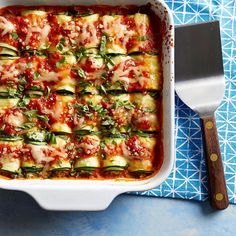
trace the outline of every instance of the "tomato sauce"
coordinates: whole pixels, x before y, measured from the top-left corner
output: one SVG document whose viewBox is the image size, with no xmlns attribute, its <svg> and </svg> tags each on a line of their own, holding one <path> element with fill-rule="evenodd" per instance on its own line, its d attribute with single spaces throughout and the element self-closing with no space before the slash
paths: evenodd
<svg viewBox="0 0 236 236">
<path fill-rule="evenodd" d="M 151 51 L 159 55 L 162 60 L 162 24 L 160 20 L 151 9 L 150 5 L 140 7 L 132 5 L 123 7 L 117 6 L 108 6 L 103 5 L 99 6 L 39 6 L 35 7 L 27 6 L 18 6 L 8 7 L 0 9 L 0 15 L 6 16 L 9 21 L 16 26 L 16 31 L 20 33 L 17 36 L 19 40 L 14 39 L 10 34 L 6 34 L 1 38 L 6 42 L 22 51 L 26 48 L 23 42 L 26 40 L 29 23 L 25 18 L 21 16 L 21 10 L 30 9 L 44 10 L 48 12 L 46 16 L 51 28 L 48 36 L 51 46 L 56 47 L 61 40 L 61 36 L 66 38 L 72 31 L 60 26 L 55 16 L 62 12 L 66 12 L 66 15 L 71 15 L 91 13 L 98 13 L 101 15 L 110 14 L 124 15 L 122 23 L 126 25 L 130 31 L 135 28 L 135 22 L 129 16 L 138 12 L 147 14 L 150 18 L 150 26 L 147 31 L 146 35 L 147 39 L 139 48 L 140 51 L 145 52 Z M 24 60 L 29 64 L 32 59 L 36 65 L 33 69 L 29 67 L 24 70 L 24 75 L 27 83 L 23 87 L 29 90 L 31 86 L 40 85 L 44 91 L 47 86 L 53 86 L 55 82 L 51 81 L 40 82 L 34 79 L 36 71 L 40 73 L 45 70 L 49 72 L 58 72 L 68 69 L 70 66 L 66 64 L 58 65 L 64 56 L 57 52 L 47 54 L 47 59 L 36 55 L 19 59 L 19 61 Z M 38 121 L 39 126 L 48 125 L 48 127 L 58 120 L 66 123 L 69 127 L 74 128 L 75 124 L 75 118 L 71 115 L 69 107 L 65 107 L 59 119 L 56 119 L 53 113 L 57 100 L 57 95 L 54 91 L 47 97 L 43 97 L 31 99 L 25 109 L 33 110 L 37 110 L 39 115 L 47 115 L 50 121 L 46 122 Z M 106 178 L 131 178 L 135 177 L 126 170 L 119 172 L 108 172 L 100 169 L 92 172 L 89 176 L 85 173 L 86 178 L 95 178 L 99 179 Z M 158 130 L 154 135 L 158 136 L 154 161 L 154 171 L 153 176 L 160 168 L 163 161 L 163 154 L 162 131 Z M 134 135 L 124 142 L 128 149 L 134 156 L 145 151 L 145 147 L 139 142 L 138 135 Z M 80 143 L 75 140 L 75 144 L 80 151 L 68 151 L 71 159 L 82 157 L 88 157 L 97 152 L 100 154 L 104 153 L 104 150 L 94 149 L 96 150 L 79 149 Z M 143 86 L 138 82 L 130 83 L 126 92 L 146 92 L 145 81 Z M 27 45 L 32 49 L 36 48 L 40 45 L 39 33 L 33 32 Z M 160 92 L 157 98 L 158 108 L 158 118 L 161 128 L 163 119 L 162 108 L 162 95 Z M 97 71 L 92 62 L 88 60 L 81 67 L 86 73 L 93 73 Z M 11 125 L 6 125 L 2 115 L 0 118 L 0 127 L 5 123 L 4 132 L 7 134 L 18 134 Z M 116 145 L 114 151 L 114 145 L 109 145 L 105 151 L 107 154 L 122 153 L 122 146 Z M 131 38 L 126 44 L 126 49 L 129 50 L 138 45 L 137 39 Z M 145 120 L 139 124 L 139 128 L 147 131 L 150 127 L 149 120 Z M 100 28 L 101 21 L 95 22 L 96 35 L 99 39 L 102 35 Z M 70 76 L 78 80 L 82 80 L 75 69 L 70 69 Z M 131 66 L 137 66 L 134 61 L 128 60 L 125 65 L 124 71 L 128 70 Z M 99 119 L 99 114 L 94 112 L 92 118 L 83 116 L 92 123 L 95 120 Z M 142 75 L 146 78 L 150 77 L 150 71 L 142 71 Z M 122 117 L 118 117 L 117 121 L 119 125 L 125 123 Z M 129 78 L 135 78 L 135 73 L 131 70 L 128 75 Z M 103 109 L 112 105 L 102 101 Z M 83 140 L 84 144 L 90 145 L 91 141 L 87 140 Z M 108 78 L 110 78 L 117 67 L 114 67 Z M 119 38 L 121 44 L 124 44 L 124 38 Z M 90 44 L 89 38 L 83 43 Z M 148 175 L 141 175 L 140 178 L 146 178 Z M 27 157 L 32 158 L 31 154 L 29 151 Z M 10 65 L 5 67 L 7 71 L 10 67 Z M 0 144 L 0 154 L 2 151 L 2 147 Z M 24 58 L 31 58 L 28 61 Z M 91 37 L 93 32 L 89 32 Z M 0 83 L 4 82 L 0 78 Z M 65 41 L 65 44 L 69 42 Z"/>
</svg>

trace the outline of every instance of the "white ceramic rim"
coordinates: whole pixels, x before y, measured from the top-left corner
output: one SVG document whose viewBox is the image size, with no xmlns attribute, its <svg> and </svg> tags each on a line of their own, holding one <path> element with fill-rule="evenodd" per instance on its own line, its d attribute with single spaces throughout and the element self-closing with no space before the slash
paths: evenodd
<svg viewBox="0 0 236 236">
<path fill-rule="evenodd" d="M 164 57 L 163 64 L 163 75 L 164 79 L 163 90 L 163 122 L 164 160 L 161 168 L 157 174 L 150 179 L 138 181 L 125 181 L 103 180 L 16 180 L 10 180 L 0 179 L 0 187 L 4 189 L 24 191 L 30 194 L 43 208 L 53 210 L 101 210 L 106 208 L 117 195 L 125 192 L 136 191 L 142 191 L 154 188 L 164 182 L 171 172 L 175 160 L 174 129 L 174 47 L 170 46 L 170 42 L 165 41 L 166 37 L 163 43 L 163 53 Z M 0 0 L 0 6 L 21 5 L 89 5 L 93 4 L 102 5 L 127 5 L 131 4 L 138 5 L 143 5 L 149 2 L 153 4 L 153 9 L 160 18 L 165 18 L 167 33 L 171 37 L 167 40 L 174 39 L 174 24 L 172 15 L 168 7 L 163 0 L 140 0 L 136 2 L 135 0 L 119 0 L 115 1 L 109 0 L 69 0 L 66 4 L 61 0 Z"/>
</svg>

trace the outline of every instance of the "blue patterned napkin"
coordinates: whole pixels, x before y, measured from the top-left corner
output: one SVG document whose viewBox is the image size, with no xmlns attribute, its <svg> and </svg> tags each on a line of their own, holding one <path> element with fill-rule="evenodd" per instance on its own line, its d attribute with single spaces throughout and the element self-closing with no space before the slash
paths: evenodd
<svg viewBox="0 0 236 236">
<path fill-rule="evenodd" d="M 226 91 L 222 102 L 216 113 L 217 124 L 222 156 L 226 178 L 228 194 L 231 203 L 236 203 L 236 0 L 167 0 L 166 2 L 173 12 L 175 24 L 181 24 L 194 23 L 203 21 L 220 20 L 222 45 L 226 85 Z M 149 191 L 134 193 L 140 195 L 166 197 L 198 200 L 202 201 L 207 199 L 208 195 L 207 190 L 207 183 L 206 168 L 204 159 L 200 124 L 198 115 L 191 110 L 176 96 L 175 111 L 175 128 L 176 150 L 176 162 L 173 171 L 166 181 L 160 186 Z"/>
</svg>

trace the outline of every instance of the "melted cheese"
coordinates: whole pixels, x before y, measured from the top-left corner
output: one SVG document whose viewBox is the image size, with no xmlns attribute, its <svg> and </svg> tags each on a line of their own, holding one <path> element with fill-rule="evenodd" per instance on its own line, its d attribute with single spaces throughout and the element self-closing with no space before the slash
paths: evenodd
<svg viewBox="0 0 236 236">
<path fill-rule="evenodd" d="M 50 72 L 46 72 L 41 74 L 37 79 L 38 80 L 42 82 L 44 81 L 46 82 L 50 82 L 54 81 L 55 82 L 59 80 L 58 73 L 52 71 Z"/>
<path fill-rule="evenodd" d="M 145 14 L 136 13 L 134 16 L 134 20 L 136 25 L 136 29 L 138 32 L 139 36 L 146 36 L 147 32 L 147 29 L 149 25 L 149 19 L 147 15 Z"/>
<path fill-rule="evenodd" d="M 3 36 L 8 33 L 10 33 L 14 31 L 15 31 L 15 26 L 9 21 L 4 17 L 2 16 L 0 16 L 0 29 L 3 30 L 1 34 Z"/>
<path fill-rule="evenodd" d="M 126 45 L 130 39 L 136 33 L 132 30 L 128 29 L 127 25 L 126 25 L 122 22 L 124 16 L 114 16 L 106 15 L 102 17 L 103 31 L 107 36 L 108 34 L 107 51 L 109 53 L 126 53 Z"/>
<path fill-rule="evenodd" d="M 34 33 L 39 33 L 38 40 L 39 38 L 40 44 L 40 48 L 46 47 L 45 46 L 46 40 L 51 28 L 49 24 L 47 24 L 42 28 L 41 28 L 38 26 L 32 26 L 28 27 L 27 36 L 26 34 L 25 42 L 24 40 L 25 45 L 28 45 L 30 41 L 33 34 Z"/>
<path fill-rule="evenodd" d="M 20 112 L 15 112 L 15 114 L 9 114 L 9 115 L 5 117 L 5 121 L 15 127 L 21 126 L 26 120 L 25 116 Z"/>
<path fill-rule="evenodd" d="M 79 148 L 83 148 L 86 154 L 90 154 L 91 151 L 98 148 L 100 144 L 100 140 L 97 136 L 93 135 L 89 135 L 87 136 L 86 136 L 84 141 L 81 142 L 78 146 Z"/>
<path fill-rule="evenodd" d="M 126 57 L 120 57 L 119 56 L 118 61 L 120 60 L 117 67 L 113 72 L 113 74 L 111 78 L 112 82 L 114 83 L 118 81 L 122 82 L 122 83 L 128 87 L 130 83 L 131 84 L 134 83 L 137 81 L 139 82 L 141 86 L 143 86 L 145 82 L 145 78 L 143 77 L 139 67 L 135 65 L 135 61 L 130 57 L 128 56 Z M 134 75 L 134 78 L 129 78 L 129 75 L 131 71 Z M 127 69 L 125 69 L 126 65 L 126 63 L 129 63 L 129 65 Z"/>
<path fill-rule="evenodd" d="M 32 156 L 35 161 L 35 162 L 41 164 L 39 163 L 45 162 L 47 163 L 52 161 L 53 159 L 54 161 L 54 158 L 47 155 L 46 152 L 47 151 L 49 150 L 49 147 L 45 145 L 33 145 L 29 144 L 28 146 L 30 147 Z"/>
<path fill-rule="evenodd" d="M 52 161 L 57 157 L 62 158 L 67 158 L 68 154 L 67 154 L 65 149 L 62 146 L 58 151 L 56 148 L 46 145 L 34 145 L 28 144 L 29 149 L 30 148 L 32 156 L 35 161 L 35 162 L 39 164 L 43 162 L 48 163 Z"/>
</svg>

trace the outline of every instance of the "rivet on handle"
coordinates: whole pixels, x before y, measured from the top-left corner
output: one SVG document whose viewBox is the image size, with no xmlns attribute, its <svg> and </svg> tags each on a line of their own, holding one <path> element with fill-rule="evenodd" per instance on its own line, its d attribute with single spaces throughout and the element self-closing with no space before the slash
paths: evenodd
<svg viewBox="0 0 236 236">
<path fill-rule="evenodd" d="M 208 122 L 207 121 L 205 125 L 207 129 L 212 129 L 213 127 L 213 122 L 209 121 Z"/>
<path fill-rule="evenodd" d="M 213 153 L 213 154 L 210 155 L 210 160 L 213 161 L 213 162 L 218 160 L 218 155 Z"/>
<path fill-rule="evenodd" d="M 215 196 L 216 200 L 218 201 L 222 201 L 224 197 L 222 193 L 217 193 Z"/>
</svg>

